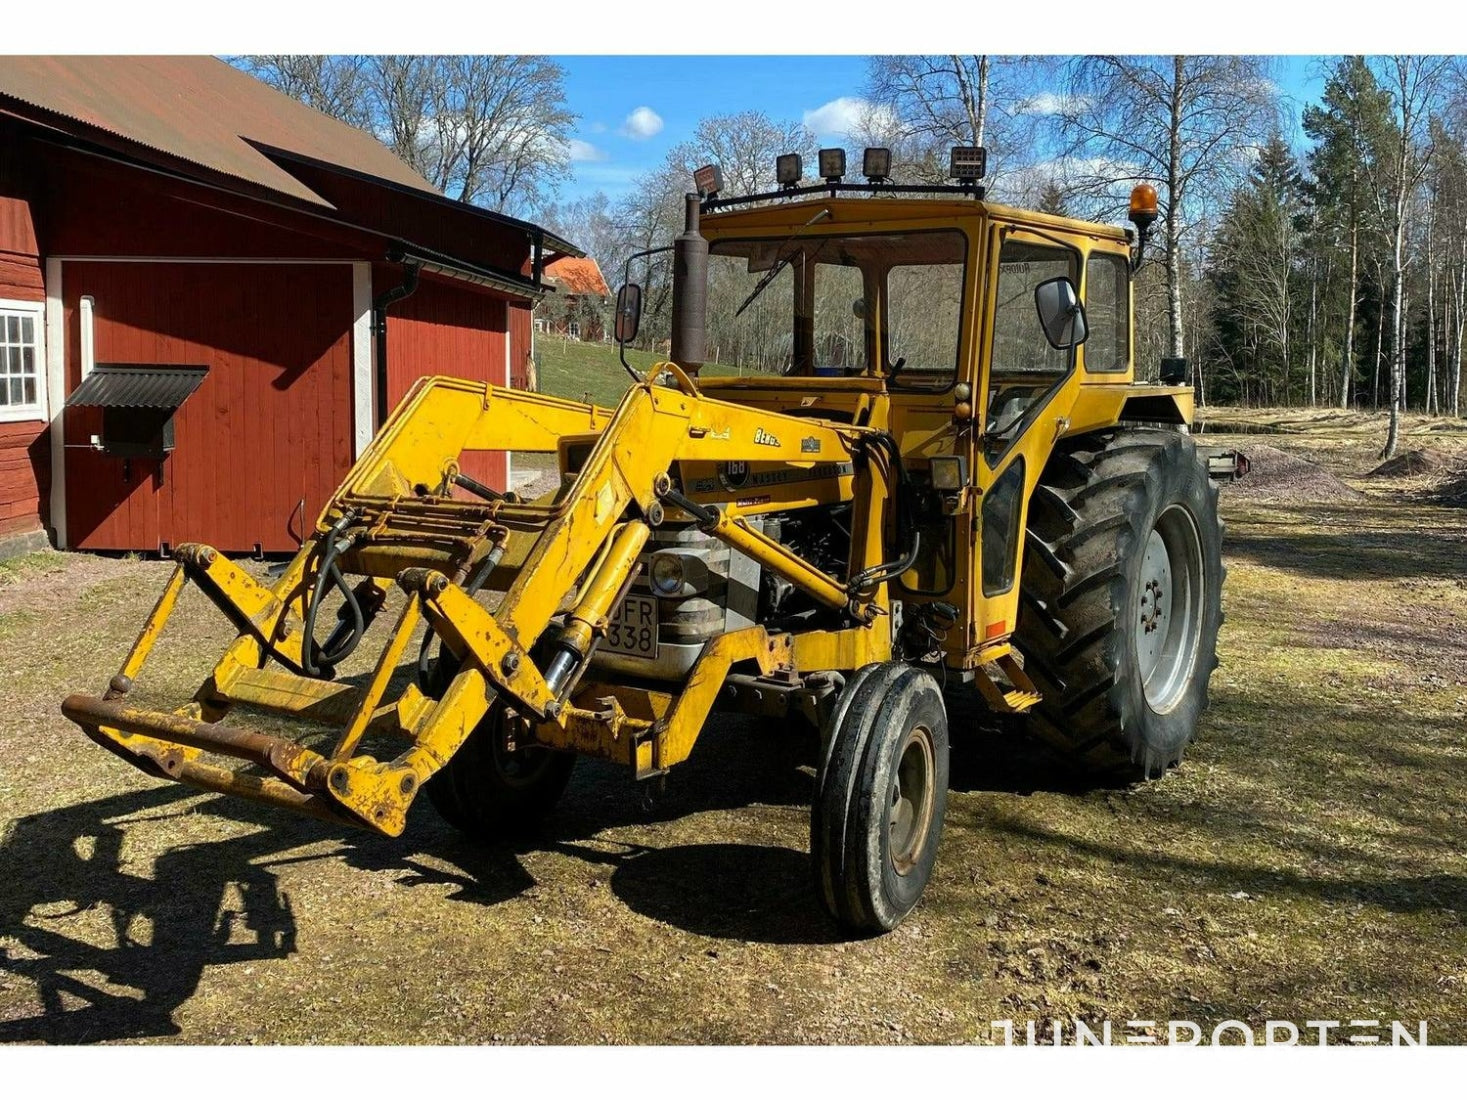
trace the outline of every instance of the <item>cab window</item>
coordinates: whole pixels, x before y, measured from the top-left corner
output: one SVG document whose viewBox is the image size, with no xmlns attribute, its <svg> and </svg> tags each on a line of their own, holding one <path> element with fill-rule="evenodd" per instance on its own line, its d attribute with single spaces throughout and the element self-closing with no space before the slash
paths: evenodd
<svg viewBox="0 0 1467 1100">
<path fill-rule="evenodd" d="M 1048 396 L 1069 373 L 1074 363 L 1074 349 L 1056 349 L 1046 340 L 1035 302 L 1035 289 L 1042 283 L 1059 276 L 1077 280 L 1079 252 L 1059 246 L 1008 238 L 1001 245 L 994 308 L 987 411 L 984 432 L 984 452 L 991 466 L 996 464 L 1023 431 Z"/>
<path fill-rule="evenodd" d="M 1126 257 L 1117 254 L 1093 253 L 1087 258 L 1085 300 L 1088 335 L 1082 350 L 1086 371 L 1099 373 L 1122 372 L 1129 368 L 1129 264 Z"/>
</svg>

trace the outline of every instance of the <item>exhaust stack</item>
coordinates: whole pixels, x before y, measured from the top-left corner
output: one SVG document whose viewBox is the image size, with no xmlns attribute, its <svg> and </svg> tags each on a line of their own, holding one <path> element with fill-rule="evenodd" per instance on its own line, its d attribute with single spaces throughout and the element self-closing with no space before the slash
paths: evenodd
<svg viewBox="0 0 1467 1100">
<path fill-rule="evenodd" d="M 674 241 L 671 359 L 691 375 L 696 375 L 706 360 L 706 320 L 709 244 L 699 231 L 700 196 L 690 193 L 685 196 L 685 229 Z"/>
</svg>

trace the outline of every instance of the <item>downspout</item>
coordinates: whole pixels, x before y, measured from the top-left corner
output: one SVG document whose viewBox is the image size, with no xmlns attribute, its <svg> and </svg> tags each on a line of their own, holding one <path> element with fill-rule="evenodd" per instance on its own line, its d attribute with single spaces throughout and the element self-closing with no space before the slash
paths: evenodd
<svg viewBox="0 0 1467 1100">
<path fill-rule="evenodd" d="M 387 310 L 389 306 L 410 296 L 417 288 L 419 280 L 419 265 L 414 262 L 403 262 L 403 281 L 399 286 L 391 287 L 373 300 L 372 311 L 372 329 L 376 342 L 375 371 L 376 385 L 375 420 L 377 429 L 381 428 L 388 416 L 388 359 Z"/>
</svg>

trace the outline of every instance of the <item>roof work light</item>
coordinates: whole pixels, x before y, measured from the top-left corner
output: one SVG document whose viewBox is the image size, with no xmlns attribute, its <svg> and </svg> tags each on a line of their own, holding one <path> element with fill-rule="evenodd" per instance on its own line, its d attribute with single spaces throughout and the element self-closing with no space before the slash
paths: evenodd
<svg viewBox="0 0 1467 1100">
<path fill-rule="evenodd" d="M 839 183 L 846 171 L 846 157 L 845 150 L 841 148 L 829 148 L 819 150 L 818 157 L 819 174 L 828 183 L 834 184 Z"/>
<path fill-rule="evenodd" d="M 717 195 L 723 188 L 723 183 L 720 166 L 713 164 L 709 164 L 696 169 L 693 177 L 696 190 L 704 198 L 711 198 Z"/>
<path fill-rule="evenodd" d="M 873 147 L 864 149 L 863 158 L 863 174 L 869 182 L 876 183 L 883 182 L 890 178 L 891 160 L 891 152 L 890 148 Z"/>
<path fill-rule="evenodd" d="M 792 188 L 798 185 L 802 177 L 803 171 L 801 154 L 793 153 L 778 155 L 776 162 L 776 182 L 783 187 Z"/>
<path fill-rule="evenodd" d="M 965 147 L 960 146 L 952 148 L 950 156 L 950 177 L 966 183 L 980 181 L 986 174 L 986 148 L 981 146 Z"/>
</svg>

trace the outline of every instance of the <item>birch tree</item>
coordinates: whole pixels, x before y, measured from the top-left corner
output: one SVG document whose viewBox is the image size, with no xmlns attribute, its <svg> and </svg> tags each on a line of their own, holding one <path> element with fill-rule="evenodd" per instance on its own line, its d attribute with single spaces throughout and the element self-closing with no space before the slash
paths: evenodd
<svg viewBox="0 0 1467 1100">
<path fill-rule="evenodd" d="M 1217 204 L 1248 167 L 1250 153 L 1274 122 L 1276 92 L 1269 78 L 1270 61 L 1254 56 L 1178 56 L 1162 57 L 1089 56 L 1073 60 L 1059 116 L 1077 188 L 1095 198 L 1099 215 L 1117 215 L 1133 182 L 1150 181 L 1158 187 L 1168 306 L 1168 355 L 1185 355 L 1183 252 L 1204 204 Z"/>
<path fill-rule="evenodd" d="M 1391 310 L 1393 342 L 1390 366 L 1390 392 L 1388 433 L 1381 457 L 1392 458 L 1397 451 L 1406 366 L 1406 333 L 1405 290 L 1407 215 L 1413 194 L 1422 182 L 1432 160 L 1432 134 L 1429 123 L 1433 107 L 1438 105 L 1449 63 L 1449 58 L 1419 55 L 1395 55 L 1374 60 L 1378 80 L 1390 95 L 1395 127 L 1388 206 L 1384 211 L 1391 242 L 1392 287 Z"/>
</svg>

